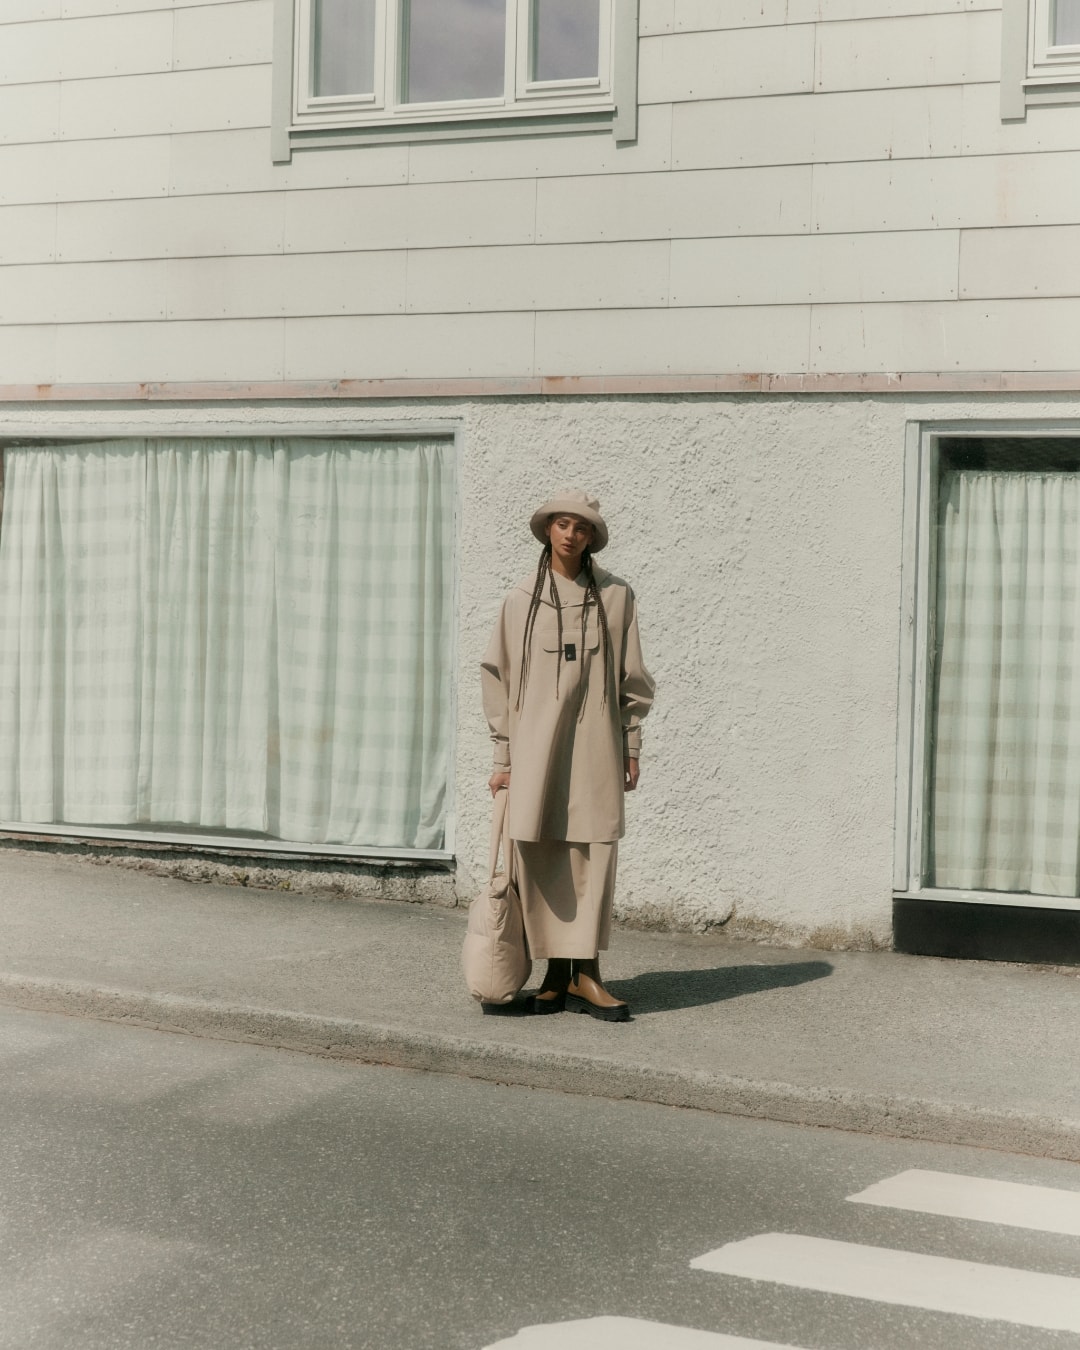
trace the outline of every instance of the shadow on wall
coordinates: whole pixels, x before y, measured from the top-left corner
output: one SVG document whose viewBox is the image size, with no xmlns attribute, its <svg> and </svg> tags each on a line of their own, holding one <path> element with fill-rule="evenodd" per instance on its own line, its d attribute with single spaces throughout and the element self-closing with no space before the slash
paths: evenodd
<svg viewBox="0 0 1080 1350">
<path fill-rule="evenodd" d="M 819 960 L 778 964 L 748 964 L 705 969 L 649 972 L 628 979 L 607 981 L 610 991 L 629 1002 L 635 1015 L 701 1006 L 773 989 L 792 986 L 823 978 L 831 974 L 834 968 L 829 962 Z"/>
</svg>

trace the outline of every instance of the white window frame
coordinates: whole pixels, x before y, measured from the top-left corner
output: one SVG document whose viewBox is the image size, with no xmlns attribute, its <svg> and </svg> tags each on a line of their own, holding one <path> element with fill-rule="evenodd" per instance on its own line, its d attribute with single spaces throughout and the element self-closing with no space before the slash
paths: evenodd
<svg viewBox="0 0 1080 1350">
<path fill-rule="evenodd" d="M 1029 7 L 1030 20 L 1028 77 L 1034 80 L 1059 78 L 1063 75 L 1080 80 L 1080 43 L 1055 45 L 1051 38 L 1057 0 L 1031 0 Z"/>
<path fill-rule="evenodd" d="M 458 625 L 455 621 L 450 653 L 450 726 L 444 838 L 442 849 L 392 848 L 362 845 L 313 844 L 222 832 L 190 830 L 174 832 L 152 828 L 99 827 L 0 820 L 0 837 L 112 840 L 134 843 L 176 845 L 228 855 L 242 854 L 416 864 L 452 864 L 456 858 L 456 778 L 459 689 Z M 204 421 L 195 416 L 190 420 L 164 410 L 147 418 L 141 411 L 128 423 L 103 418 L 74 423 L 50 417 L 44 422 L 20 423 L 16 418 L 0 424 L 0 493 L 3 482 L 2 464 L 4 447 L 94 439 L 194 437 L 249 439 L 253 433 L 252 417 Z M 458 420 L 369 422 L 335 417 L 329 409 L 323 420 L 313 420 L 309 415 L 294 421 L 257 423 L 257 435 L 275 438 L 342 438 L 366 440 L 441 438 L 453 443 L 455 471 L 452 573 L 454 615 L 460 614 L 461 580 L 460 534 L 463 493 L 463 424 Z"/>
<path fill-rule="evenodd" d="M 402 23 L 408 0 L 377 0 L 375 91 L 370 95 L 317 97 L 312 93 L 313 69 L 312 33 L 314 0 L 275 0 L 275 25 L 272 145 L 274 162 L 289 163 L 293 151 L 304 146 L 319 146 L 608 130 L 621 142 L 637 139 L 637 49 L 639 0 L 600 0 L 599 70 L 596 77 L 553 81 L 531 80 L 531 0 L 507 0 L 505 97 L 420 104 L 399 102 L 396 94 L 403 80 Z"/>
<path fill-rule="evenodd" d="M 1045 420 L 1019 422 L 909 422 L 906 429 L 902 585 L 895 808 L 894 897 L 973 904 L 1080 911 L 1080 898 L 1009 892 L 946 889 L 927 885 L 927 841 L 926 820 L 928 741 L 931 724 L 931 653 L 935 620 L 937 517 L 941 441 L 999 436 L 1080 439 L 1080 424 Z"/>
<path fill-rule="evenodd" d="M 1003 121 L 1024 120 L 1030 107 L 1080 103 L 1080 44 L 1054 46 L 1050 40 L 1056 0 L 1002 0 L 1002 25 L 1001 117 Z"/>
</svg>

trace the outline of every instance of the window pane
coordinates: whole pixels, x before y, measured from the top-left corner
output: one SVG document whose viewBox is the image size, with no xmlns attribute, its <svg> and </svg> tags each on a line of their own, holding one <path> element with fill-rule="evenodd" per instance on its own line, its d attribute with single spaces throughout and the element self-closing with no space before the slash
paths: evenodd
<svg viewBox="0 0 1080 1350">
<path fill-rule="evenodd" d="M 134 440 L 7 450 L 0 574 L 0 819 L 145 828 L 195 827 L 315 844 L 438 849 L 443 841 L 451 716 L 454 458 L 447 443 L 256 439 Z"/>
<path fill-rule="evenodd" d="M 1056 0 L 1055 9 L 1053 45 L 1069 45 L 1080 44 L 1080 0 Z"/>
<path fill-rule="evenodd" d="M 503 96 L 505 84 L 506 0 L 408 0 L 404 25 L 405 61 L 404 102 L 421 103 Z"/>
<path fill-rule="evenodd" d="M 322 97 L 341 95 L 370 94 L 374 91 L 375 0 L 315 0 L 313 41 L 314 71 L 313 83 L 315 96 Z"/>
<path fill-rule="evenodd" d="M 599 0 L 533 0 L 533 24 L 532 77 L 536 82 L 597 77 L 599 68 Z"/>
</svg>

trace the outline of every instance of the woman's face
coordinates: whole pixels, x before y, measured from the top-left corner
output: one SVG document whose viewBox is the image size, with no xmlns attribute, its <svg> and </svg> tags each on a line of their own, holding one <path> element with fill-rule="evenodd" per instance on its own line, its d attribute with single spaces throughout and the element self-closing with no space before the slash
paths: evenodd
<svg viewBox="0 0 1080 1350">
<path fill-rule="evenodd" d="M 594 532 L 591 524 L 579 516 L 568 514 L 560 514 L 551 518 L 547 527 L 548 537 L 551 543 L 553 553 L 559 557 L 567 564 L 579 562 L 582 554 L 592 541 Z"/>
</svg>

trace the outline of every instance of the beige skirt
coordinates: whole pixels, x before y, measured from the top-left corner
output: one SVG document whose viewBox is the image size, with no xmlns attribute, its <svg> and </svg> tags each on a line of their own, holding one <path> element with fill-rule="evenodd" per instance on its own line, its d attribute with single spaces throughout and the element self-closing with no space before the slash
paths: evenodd
<svg viewBox="0 0 1080 1350">
<path fill-rule="evenodd" d="M 530 842 L 518 841 L 515 845 L 517 866 L 516 874 L 530 956 L 535 959 L 560 958 L 590 958 L 608 947 L 614 896 L 618 842 L 579 843 L 551 840 Z"/>
</svg>

